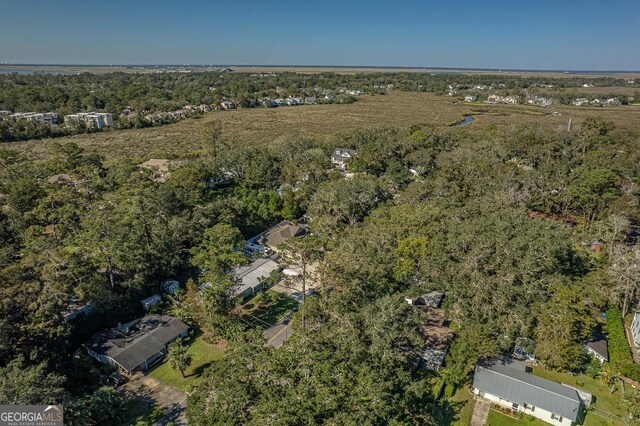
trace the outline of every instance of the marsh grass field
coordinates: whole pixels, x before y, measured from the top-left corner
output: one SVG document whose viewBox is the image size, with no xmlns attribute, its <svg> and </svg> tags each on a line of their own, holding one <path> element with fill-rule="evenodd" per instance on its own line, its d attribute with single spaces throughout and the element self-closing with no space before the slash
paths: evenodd
<svg viewBox="0 0 640 426">
<path fill-rule="evenodd" d="M 425 126 L 446 127 L 460 120 L 465 115 L 471 115 L 475 118 L 471 125 L 460 128 L 470 132 L 476 129 L 486 129 L 493 125 L 502 126 L 533 125 L 550 130 L 566 129 L 570 117 L 574 126 L 578 126 L 586 117 L 596 116 L 613 121 L 622 129 L 640 129 L 640 104 L 612 107 L 580 107 L 557 105 L 546 108 L 535 106 L 459 102 L 454 98 L 425 93 L 392 91 L 386 95 L 362 96 L 354 104 L 341 104 L 272 108 L 257 108 L 210 112 L 199 118 L 185 120 L 169 125 L 139 129 L 115 130 L 51 139 L 9 143 L 4 144 L 3 148 L 16 149 L 31 157 L 40 158 L 45 157 L 52 143 L 75 142 L 88 152 L 102 155 L 108 159 L 126 158 L 143 161 L 150 158 L 183 158 L 194 154 L 202 149 L 205 136 L 213 121 L 220 120 L 223 130 L 223 138 L 232 144 L 265 144 L 280 136 L 293 134 L 321 137 L 359 128 L 392 126 L 407 127 L 416 124 Z M 556 111 L 560 115 L 549 115 Z M 608 88 L 601 88 L 604 94 Z"/>
</svg>

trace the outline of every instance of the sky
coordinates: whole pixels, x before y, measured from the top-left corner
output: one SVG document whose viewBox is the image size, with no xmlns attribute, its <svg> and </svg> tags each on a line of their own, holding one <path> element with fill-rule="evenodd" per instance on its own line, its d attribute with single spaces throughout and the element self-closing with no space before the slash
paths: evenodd
<svg viewBox="0 0 640 426">
<path fill-rule="evenodd" d="M 394 66 L 569 70 L 640 70 L 640 0 L 444 0 L 440 1 L 334 0 L 207 0 L 110 0 L 101 2 L 73 0 L 0 0 L 0 63 L 49 64 L 161 64 Z"/>
</svg>

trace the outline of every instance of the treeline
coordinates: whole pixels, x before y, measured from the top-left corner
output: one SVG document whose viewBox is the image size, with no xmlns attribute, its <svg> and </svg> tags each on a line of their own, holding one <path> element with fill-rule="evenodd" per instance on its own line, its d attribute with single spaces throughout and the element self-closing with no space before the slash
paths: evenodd
<svg viewBox="0 0 640 426">
<path fill-rule="evenodd" d="M 154 125 L 154 121 L 144 118 L 153 114 L 178 111 L 186 105 L 200 105 L 217 106 L 222 99 L 231 99 L 241 107 L 254 107 L 260 105 L 257 99 L 316 96 L 320 102 L 329 94 L 331 102 L 350 103 L 357 99 L 348 93 L 383 94 L 392 89 L 444 94 L 451 85 L 461 90 L 468 90 L 479 84 L 489 85 L 504 91 L 516 91 L 551 85 L 557 88 L 579 87 L 586 83 L 601 87 L 626 85 L 626 80 L 608 77 L 591 78 L 585 77 L 552 78 L 543 76 L 525 77 L 502 75 L 431 74 L 409 73 L 362 73 L 350 75 L 329 73 L 301 74 L 290 72 L 253 74 L 241 73 L 194 72 L 190 73 L 123 73 L 64 75 L 36 74 L 32 75 L 6 74 L 0 75 L 0 109 L 15 112 L 56 112 L 62 116 L 78 112 L 99 111 L 113 114 L 115 128 L 138 128 Z M 0 118 L 0 141 L 11 141 L 60 136 L 71 133 L 70 129 L 37 123 L 17 122 Z"/>
<path fill-rule="evenodd" d="M 96 389 L 97 381 L 86 355 L 70 356 L 93 331 L 141 316 L 140 299 L 157 291 L 160 282 L 169 277 L 196 277 L 194 265 L 218 273 L 210 291 L 200 292 L 190 286 L 174 313 L 229 341 L 228 354 L 210 367 L 207 377 L 189 398 L 189 421 L 194 424 L 256 424 L 270 417 L 284 424 L 442 424 L 456 412 L 446 401 L 435 401 L 430 390 L 430 375 L 414 367 L 423 347 L 421 331 L 425 318 L 402 300 L 434 289 L 446 292 L 445 312 L 458 331 L 440 376 L 449 384 L 463 384 L 477 360 L 510 350 L 517 337 L 531 337 L 537 342 L 536 356 L 550 368 L 577 370 L 586 362 L 580 345 L 597 327 L 596 316 L 608 306 L 620 306 L 624 315 L 638 299 L 640 283 L 626 265 L 635 262 L 633 230 L 638 221 L 639 135 L 621 131 L 608 122 L 588 118 L 573 132 L 549 133 L 529 126 L 464 133 L 456 129 L 382 128 L 351 131 L 321 140 L 290 136 L 251 146 L 228 146 L 213 133 L 205 153 L 174 168 L 164 184 L 152 179 L 153 174 L 125 160 L 107 163 L 72 144 L 53 144 L 49 159 L 36 162 L 7 149 L 0 152 L 0 363 L 7 380 L 0 383 L 27 404 L 34 400 L 27 391 L 34 381 L 43 383 L 41 394 L 86 406 L 80 401 Z M 296 314 L 293 337 L 279 350 L 264 348 L 262 338 L 230 325 L 237 324 L 223 297 L 238 243 L 282 219 L 296 218 L 308 214 L 315 244 L 294 249 L 312 251 L 318 262 L 319 296 L 304 304 L 305 321 Z M 63 316 L 71 299 L 96 302 L 95 318 L 78 326 L 65 322 Z M 335 147 L 355 148 L 358 154 L 349 165 L 351 180 L 330 168 L 329 157 Z M 205 321 L 201 309 L 227 319 L 223 321 Z M 585 241 L 599 240 L 604 249 L 597 254 Z"/>
</svg>

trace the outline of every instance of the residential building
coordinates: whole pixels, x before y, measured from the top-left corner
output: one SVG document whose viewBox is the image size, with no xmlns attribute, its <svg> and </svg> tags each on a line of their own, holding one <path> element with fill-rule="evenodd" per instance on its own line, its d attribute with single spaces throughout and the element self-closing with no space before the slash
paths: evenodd
<svg viewBox="0 0 640 426">
<path fill-rule="evenodd" d="M 342 170 L 346 170 L 347 165 L 348 161 L 356 155 L 356 151 L 352 149 L 342 148 L 336 148 L 333 153 L 331 157 L 332 164 L 338 168 Z"/>
<path fill-rule="evenodd" d="M 66 308 L 63 312 L 63 317 L 65 322 L 83 318 L 89 316 L 94 310 L 96 306 L 94 302 L 84 302 L 81 300 L 76 298 L 71 300 Z"/>
<path fill-rule="evenodd" d="M 545 107 L 547 107 L 553 104 L 552 100 L 548 98 L 541 96 L 528 96 L 526 100 L 526 103 L 532 105 L 537 105 Z"/>
<path fill-rule="evenodd" d="M 141 305 L 142 303 L 144 309 L 148 312 L 151 308 L 155 306 L 161 301 L 161 297 L 157 294 L 155 294 L 142 300 L 141 301 Z"/>
<path fill-rule="evenodd" d="M 425 368 L 434 371 L 438 371 L 442 365 L 444 361 L 454 332 L 448 327 L 444 325 L 445 321 L 444 313 L 442 309 L 435 308 L 424 305 L 416 305 L 416 308 L 424 311 L 426 320 L 420 332 L 424 340 L 424 349 L 419 363 Z"/>
<path fill-rule="evenodd" d="M 236 285 L 233 290 L 233 296 L 243 299 L 253 296 L 259 291 L 265 289 L 265 281 L 271 274 L 271 273 L 279 268 L 277 263 L 273 260 L 269 258 L 260 258 L 245 266 L 238 267 L 233 270 L 233 274 L 236 281 Z"/>
<path fill-rule="evenodd" d="M 519 100 L 517 96 L 513 95 L 508 95 L 510 96 L 505 96 L 503 102 L 509 104 L 518 104 Z"/>
<path fill-rule="evenodd" d="M 606 339 L 602 338 L 589 341 L 584 346 L 586 353 L 599 361 L 601 365 L 605 362 L 609 362 L 608 351 L 608 343 Z"/>
<path fill-rule="evenodd" d="M 110 127 L 113 123 L 112 115 L 110 113 L 100 112 L 80 112 L 80 113 L 65 115 L 64 120 L 65 124 L 70 127 L 76 127 L 83 123 L 88 129 L 101 129 L 105 127 Z"/>
<path fill-rule="evenodd" d="M 305 97 L 304 102 L 305 104 L 310 105 L 314 104 L 317 102 L 317 98 L 314 96 L 308 96 L 310 97 Z"/>
<path fill-rule="evenodd" d="M 120 372 L 129 376 L 138 371 L 146 371 L 155 363 L 162 359 L 167 354 L 167 346 L 176 339 L 188 336 L 189 327 L 179 319 L 170 316 L 160 315 L 149 315 L 118 327 L 105 330 L 96 334 L 84 345 L 89 355 L 102 363 L 116 367 Z"/>
<path fill-rule="evenodd" d="M 269 253 L 274 251 L 278 251 L 278 246 L 292 238 L 297 237 L 302 237 L 308 233 L 308 228 L 307 226 L 287 221 L 283 221 L 264 232 L 248 240 L 247 241 L 247 247 L 253 251 L 263 253 Z M 264 248 L 268 248 L 270 250 L 264 250 Z"/>
<path fill-rule="evenodd" d="M 576 98 L 572 103 L 572 105 L 577 106 L 589 105 L 589 100 L 585 98 Z"/>
<path fill-rule="evenodd" d="M 27 112 L 23 113 L 16 113 L 9 115 L 9 119 L 18 120 L 22 119 L 33 122 L 37 122 L 50 125 L 59 123 L 60 118 L 58 114 L 54 112 L 39 113 L 31 112 Z"/>
<path fill-rule="evenodd" d="M 640 347 L 640 310 L 636 310 L 634 314 L 631 326 L 631 332 L 633 340 L 634 343 L 636 347 Z"/>
<path fill-rule="evenodd" d="M 581 424 L 584 419 L 585 409 L 591 403 L 592 395 L 586 392 L 566 385 L 553 382 L 531 374 L 528 367 L 522 362 L 510 359 L 504 359 L 476 365 L 473 383 L 473 390 L 474 394 L 506 409 L 524 413 L 554 425 L 574 425 Z"/>
</svg>

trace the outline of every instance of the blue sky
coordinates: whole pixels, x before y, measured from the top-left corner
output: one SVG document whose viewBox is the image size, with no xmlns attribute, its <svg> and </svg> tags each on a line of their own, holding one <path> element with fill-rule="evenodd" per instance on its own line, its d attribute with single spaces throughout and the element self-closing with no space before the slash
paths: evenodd
<svg viewBox="0 0 640 426">
<path fill-rule="evenodd" d="M 0 0 L 0 63 L 113 64 L 263 64 L 411 66 L 597 70 L 640 70 L 640 0 L 540 0 L 536 1 L 514 0 L 395 1 L 273 0 L 250 1 L 150 0 L 111 0 L 99 2 L 72 0 Z"/>
</svg>

